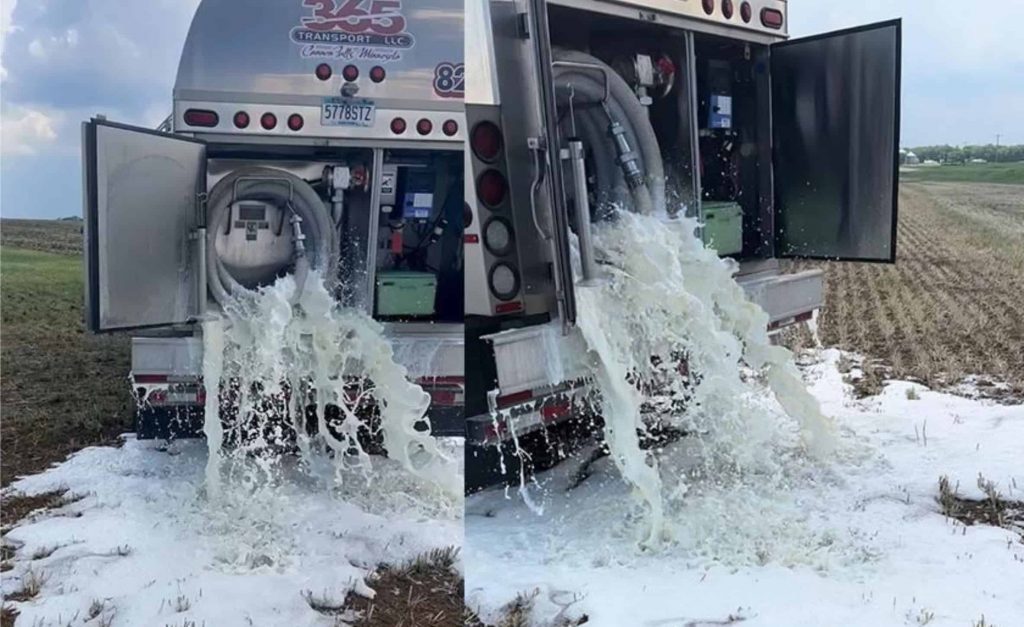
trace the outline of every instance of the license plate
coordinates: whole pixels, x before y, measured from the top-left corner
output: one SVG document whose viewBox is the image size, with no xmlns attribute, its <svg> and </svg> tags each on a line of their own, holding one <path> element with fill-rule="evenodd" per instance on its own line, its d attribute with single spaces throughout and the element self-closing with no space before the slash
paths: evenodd
<svg viewBox="0 0 1024 627">
<path fill-rule="evenodd" d="M 325 98 L 322 104 L 321 117 L 321 125 L 326 126 L 351 126 L 370 127 L 374 125 L 375 117 L 375 104 L 369 100 L 360 100 L 340 98 Z"/>
</svg>

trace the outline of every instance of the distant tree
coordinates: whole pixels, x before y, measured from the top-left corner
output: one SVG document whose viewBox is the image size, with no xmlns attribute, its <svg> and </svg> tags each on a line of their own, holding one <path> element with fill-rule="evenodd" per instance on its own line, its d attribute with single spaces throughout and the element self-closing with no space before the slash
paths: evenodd
<svg viewBox="0 0 1024 627">
<path fill-rule="evenodd" d="M 975 159 L 983 159 L 987 161 L 1010 162 L 1024 161 L 1024 145 L 995 146 L 993 143 L 984 145 L 968 145 L 960 147 L 947 145 L 915 147 L 911 149 L 921 160 L 930 159 L 945 163 L 962 163 Z"/>
</svg>

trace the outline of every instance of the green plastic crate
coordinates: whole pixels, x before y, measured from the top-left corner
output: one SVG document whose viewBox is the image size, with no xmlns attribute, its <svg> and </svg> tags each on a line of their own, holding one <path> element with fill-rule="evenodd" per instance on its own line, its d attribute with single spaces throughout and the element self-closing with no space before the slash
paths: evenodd
<svg viewBox="0 0 1024 627">
<path fill-rule="evenodd" d="M 704 220 L 703 238 L 706 245 L 714 249 L 721 255 L 737 254 L 741 252 L 743 247 L 743 212 L 739 204 L 731 202 L 710 202 L 704 201 L 702 205 Z"/>
<path fill-rule="evenodd" d="M 433 316 L 437 281 L 435 274 L 425 272 L 403 271 L 383 271 L 378 273 L 376 285 L 376 308 L 378 316 Z"/>
</svg>

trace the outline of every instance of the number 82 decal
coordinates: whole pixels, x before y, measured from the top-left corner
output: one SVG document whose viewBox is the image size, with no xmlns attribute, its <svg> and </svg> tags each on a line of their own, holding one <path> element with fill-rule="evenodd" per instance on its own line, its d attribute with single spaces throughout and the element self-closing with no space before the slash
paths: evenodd
<svg viewBox="0 0 1024 627">
<path fill-rule="evenodd" d="M 464 94 L 464 63 L 441 62 L 435 67 L 433 83 L 434 92 L 439 96 L 445 98 L 463 98 Z"/>
</svg>

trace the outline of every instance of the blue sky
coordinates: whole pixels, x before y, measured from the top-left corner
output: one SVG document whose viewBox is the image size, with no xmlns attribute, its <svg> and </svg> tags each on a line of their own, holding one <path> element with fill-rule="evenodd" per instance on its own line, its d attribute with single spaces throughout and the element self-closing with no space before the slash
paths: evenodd
<svg viewBox="0 0 1024 627">
<path fill-rule="evenodd" d="M 169 113 L 177 59 L 197 0 L 0 0 L 3 36 L 0 79 L 0 210 L 4 217 L 56 217 L 80 214 L 79 122 L 101 112 L 113 120 L 153 127 Z M 988 143 L 1000 132 L 1003 143 L 1024 143 L 1024 48 L 1020 43 L 1020 25 L 1024 23 L 1024 2 L 970 4 L 957 0 L 789 0 L 791 34 L 798 36 L 900 16 L 904 18 L 903 144 Z"/>
</svg>

